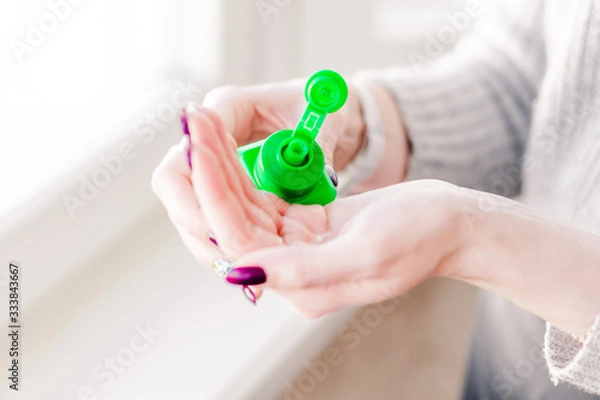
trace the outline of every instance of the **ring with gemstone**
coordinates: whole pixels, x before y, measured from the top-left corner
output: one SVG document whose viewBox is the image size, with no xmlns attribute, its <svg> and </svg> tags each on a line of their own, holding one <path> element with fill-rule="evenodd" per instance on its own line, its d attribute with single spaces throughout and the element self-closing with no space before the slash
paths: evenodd
<svg viewBox="0 0 600 400">
<path fill-rule="evenodd" d="M 229 273 L 230 272 L 235 268 L 234 264 L 232 261 L 225 258 L 219 258 L 214 261 L 212 267 L 215 272 L 222 278 L 226 278 Z"/>
</svg>

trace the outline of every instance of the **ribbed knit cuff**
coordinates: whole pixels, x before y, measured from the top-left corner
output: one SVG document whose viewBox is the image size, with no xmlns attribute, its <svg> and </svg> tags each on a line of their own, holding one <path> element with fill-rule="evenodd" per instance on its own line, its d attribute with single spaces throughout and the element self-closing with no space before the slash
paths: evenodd
<svg viewBox="0 0 600 400">
<path fill-rule="evenodd" d="M 507 132 L 517 128 L 508 126 L 511 120 L 517 119 L 523 115 L 508 117 L 502 104 L 509 102 L 491 94 L 488 84 L 482 82 L 471 63 L 462 66 L 459 60 L 455 63 L 447 63 L 453 66 L 448 73 L 428 73 L 419 76 L 412 68 L 395 68 L 387 72 L 383 71 L 363 72 L 357 76 L 356 90 L 362 108 L 367 134 L 367 143 L 354 160 L 340 174 L 341 194 L 350 194 L 356 185 L 370 177 L 379 163 L 385 144 L 385 133 L 377 103 L 366 87 L 360 83 L 377 84 L 386 89 L 396 101 L 404 124 L 407 128 L 412 150 L 407 180 L 433 178 L 444 180 L 463 186 L 486 191 L 499 192 L 506 196 L 515 195 L 519 183 L 517 179 L 508 180 L 508 186 L 497 190 L 493 187 L 498 171 L 511 177 L 519 174 L 509 169 L 517 164 L 522 151 L 514 144 L 519 140 Z M 520 130 L 527 129 L 521 119 Z"/>
<path fill-rule="evenodd" d="M 547 329 L 545 337 L 545 348 L 544 350 L 548 365 L 551 378 L 555 385 L 561 382 L 570 383 L 593 394 L 600 394 L 600 317 L 599 315 L 584 343 L 550 324 L 547 325 Z"/>
<path fill-rule="evenodd" d="M 412 150 L 407 179 L 436 178 L 474 189 L 500 193 L 506 196 L 513 196 L 518 190 L 519 180 L 511 178 L 520 174 L 510 169 L 518 165 L 522 150 L 519 145 L 518 133 L 528 129 L 524 120 L 526 110 L 509 110 L 512 100 L 507 98 L 505 92 L 493 90 L 490 86 L 492 79 L 485 70 L 484 63 L 463 63 L 459 58 L 445 63 L 445 71 L 428 71 L 424 77 L 414 77 L 408 73 L 394 72 L 394 76 L 380 81 L 395 98 L 411 142 Z M 498 189 L 493 186 L 501 180 L 504 187 Z M 502 175 L 511 176 L 504 183 Z"/>
</svg>

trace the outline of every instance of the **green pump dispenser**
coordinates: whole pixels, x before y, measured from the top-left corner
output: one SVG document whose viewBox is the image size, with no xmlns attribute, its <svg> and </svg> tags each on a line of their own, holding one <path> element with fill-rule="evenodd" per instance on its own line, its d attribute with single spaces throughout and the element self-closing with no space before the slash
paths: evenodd
<svg viewBox="0 0 600 400">
<path fill-rule="evenodd" d="M 348 88 L 345 81 L 338 73 L 328 70 L 321 70 L 312 75 L 308 80 L 305 87 L 305 97 L 308 104 L 296 128 L 277 131 L 264 140 L 240 147 L 238 153 L 240 160 L 257 188 L 274 193 L 289 203 L 326 205 L 336 198 L 337 178 L 330 176 L 325 167 L 325 162 L 322 150 L 315 140 L 327 114 L 339 110 L 346 102 L 348 95 Z"/>
</svg>

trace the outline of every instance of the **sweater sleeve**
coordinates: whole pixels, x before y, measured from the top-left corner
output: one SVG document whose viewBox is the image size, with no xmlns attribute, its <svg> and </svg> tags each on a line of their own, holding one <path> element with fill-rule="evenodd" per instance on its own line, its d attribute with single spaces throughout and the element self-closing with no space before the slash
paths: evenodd
<svg viewBox="0 0 600 400">
<path fill-rule="evenodd" d="M 431 41 L 423 49 L 408 52 L 416 64 L 384 71 L 362 72 L 357 78 L 358 82 L 376 82 L 385 87 L 394 98 L 409 133 L 412 149 L 408 179 L 433 178 L 445 180 L 459 185 L 509 196 L 516 194 L 520 186 L 520 164 L 530 125 L 533 106 L 545 68 L 545 48 L 543 40 L 543 0 L 523 1 L 504 0 L 495 4 L 491 4 L 472 30 L 460 41 L 452 52 L 424 66 L 422 61 L 431 57 L 435 43 Z M 381 137 L 381 124 L 377 117 L 377 110 L 373 110 L 367 120 L 367 137 Z M 365 109 L 373 109 L 372 99 L 358 95 Z M 378 161 L 372 156 L 372 164 Z"/>
<path fill-rule="evenodd" d="M 553 326 L 548 323 L 545 339 L 545 354 L 551 376 L 554 384 L 558 384 L 562 382 L 571 384 L 590 393 L 600 395 L 600 316 L 598 316 L 592 329 L 583 343 L 581 341 Z"/>
</svg>

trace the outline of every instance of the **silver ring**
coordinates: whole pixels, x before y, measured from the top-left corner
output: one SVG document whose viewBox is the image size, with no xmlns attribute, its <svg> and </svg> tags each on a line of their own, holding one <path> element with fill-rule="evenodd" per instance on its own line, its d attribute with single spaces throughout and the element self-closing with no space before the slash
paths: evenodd
<svg viewBox="0 0 600 400">
<path fill-rule="evenodd" d="M 233 262 L 225 258 L 219 258 L 214 261 L 212 267 L 215 272 L 222 278 L 226 278 L 227 276 L 235 267 Z"/>
</svg>

